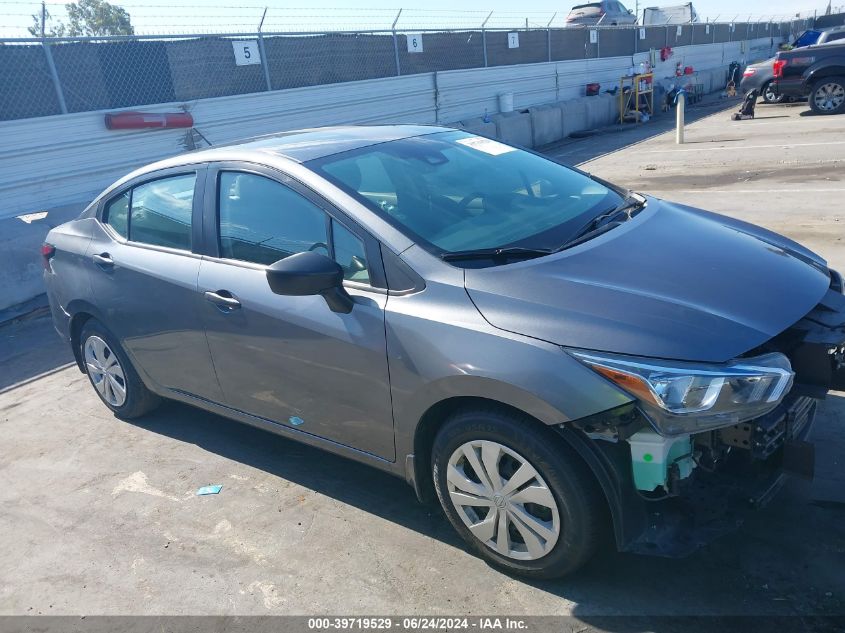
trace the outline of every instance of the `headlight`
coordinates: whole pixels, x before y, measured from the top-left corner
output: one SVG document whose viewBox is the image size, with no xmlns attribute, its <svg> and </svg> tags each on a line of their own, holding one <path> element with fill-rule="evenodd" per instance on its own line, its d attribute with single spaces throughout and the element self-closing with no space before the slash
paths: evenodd
<svg viewBox="0 0 845 633">
<path fill-rule="evenodd" d="M 721 364 L 708 364 L 664 361 L 572 350 L 566 351 L 638 399 L 643 410 L 659 433 L 669 436 L 698 432 L 739 423 L 767 413 L 778 405 L 791 386 L 794 375 L 787 357 L 777 352 Z"/>
</svg>

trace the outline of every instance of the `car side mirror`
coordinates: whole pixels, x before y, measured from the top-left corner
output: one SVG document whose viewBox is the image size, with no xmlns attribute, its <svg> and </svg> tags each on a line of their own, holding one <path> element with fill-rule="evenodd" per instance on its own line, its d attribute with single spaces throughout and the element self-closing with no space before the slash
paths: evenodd
<svg viewBox="0 0 845 633">
<path fill-rule="evenodd" d="M 628 13 L 631 14 L 635 13 L 634 12 L 633 9 L 628 9 Z"/>
<path fill-rule="evenodd" d="M 339 264 L 322 254 L 312 251 L 308 251 L 295 254 L 276 262 L 267 268 L 266 275 L 269 286 L 275 294 L 290 296 L 301 296 L 322 295 L 333 312 L 350 313 L 354 304 L 352 298 L 343 287 L 343 270 Z"/>
</svg>

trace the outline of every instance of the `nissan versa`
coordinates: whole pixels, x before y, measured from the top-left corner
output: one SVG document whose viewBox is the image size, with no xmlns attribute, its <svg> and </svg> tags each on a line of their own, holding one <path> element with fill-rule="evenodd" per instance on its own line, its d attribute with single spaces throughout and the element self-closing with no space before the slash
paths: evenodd
<svg viewBox="0 0 845 633">
<path fill-rule="evenodd" d="M 619 550 L 679 556 L 736 526 L 745 508 L 767 502 L 788 472 L 811 476 L 814 448 L 804 440 L 826 390 L 845 388 L 845 299 L 842 278 L 815 254 L 778 234 L 735 220 L 625 190 L 539 155 L 462 131 L 438 127 L 386 126 L 305 130 L 179 156 L 139 169 L 107 189 L 77 219 L 51 230 L 42 251 L 53 318 L 100 398 L 120 419 L 142 416 L 164 399 L 179 400 L 370 464 L 408 480 L 422 501 L 437 497 L 454 529 L 487 561 L 510 572 L 533 577 L 557 577 L 579 568 L 611 533 Z"/>
</svg>

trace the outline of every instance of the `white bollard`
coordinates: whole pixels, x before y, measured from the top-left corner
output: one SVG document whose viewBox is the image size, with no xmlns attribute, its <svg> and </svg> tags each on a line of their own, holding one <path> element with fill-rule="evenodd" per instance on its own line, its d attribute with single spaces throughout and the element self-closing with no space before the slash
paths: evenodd
<svg viewBox="0 0 845 633">
<path fill-rule="evenodd" d="M 685 108 L 685 93 L 681 91 L 677 94 L 676 113 L 676 144 L 684 144 L 684 130 Z"/>
</svg>

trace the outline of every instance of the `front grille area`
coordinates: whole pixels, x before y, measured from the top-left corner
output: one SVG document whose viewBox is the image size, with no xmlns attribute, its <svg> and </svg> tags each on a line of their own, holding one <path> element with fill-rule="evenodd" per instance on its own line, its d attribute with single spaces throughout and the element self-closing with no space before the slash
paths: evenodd
<svg viewBox="0 0 845 633">
<path fill-rule="evenodd" d="M 816 405 L 815 400 L 809 397 L 797 397 L 785 401 L 770 413 L 755 419 L 720 430 L 719 439 L 725 444 L 749 451 L 753 460 L 766 460 L 783 446 L 786 441 L 799 437 L 814 415 Z"/>
</svg>

